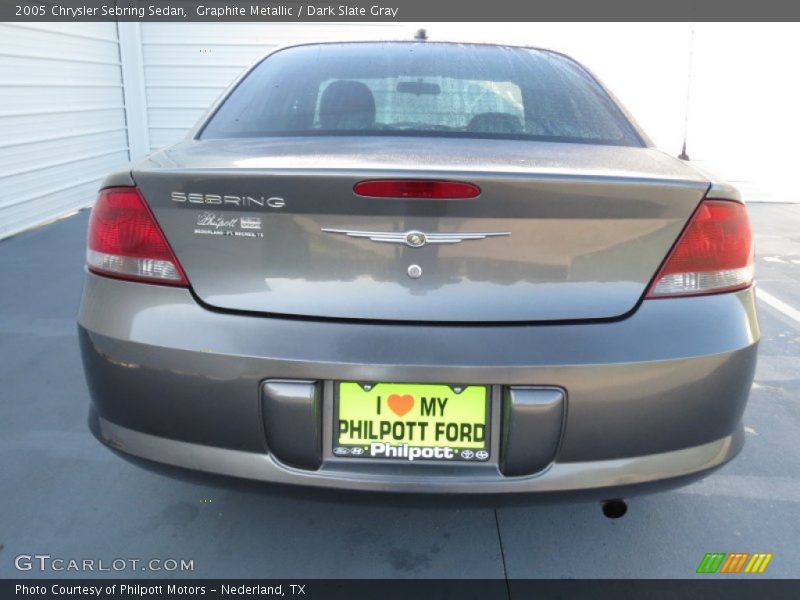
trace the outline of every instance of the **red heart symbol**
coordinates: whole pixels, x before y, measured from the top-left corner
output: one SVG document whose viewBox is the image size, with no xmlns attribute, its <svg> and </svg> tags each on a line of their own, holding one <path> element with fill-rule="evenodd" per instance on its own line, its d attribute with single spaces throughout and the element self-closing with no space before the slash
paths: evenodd
<svg viewBox="0 0 800 600">
<path fill-rule="evenodd" d="M 392 394 L 387 399 L 387 403 L 389 407 L 397 416 L 402 417 L 406 414 L 413 408 L 415 401 L 413 396 L 408 394 L 404 395 Z"/>
</svg>

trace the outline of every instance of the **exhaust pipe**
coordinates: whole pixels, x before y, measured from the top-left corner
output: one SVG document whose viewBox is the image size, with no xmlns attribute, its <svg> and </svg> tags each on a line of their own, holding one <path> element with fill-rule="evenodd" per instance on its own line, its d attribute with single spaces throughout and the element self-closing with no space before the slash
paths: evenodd
<svg viewBox="0 0 800 600">
<path fill-rule="evenodd" d="M 602 504 L 602 511 L 605 517 L 612 519 L 617 519 L 623 517 L 627 512 L 627 505 L 625 501 L 621 499 L 606 500 Z"/>
</svg>

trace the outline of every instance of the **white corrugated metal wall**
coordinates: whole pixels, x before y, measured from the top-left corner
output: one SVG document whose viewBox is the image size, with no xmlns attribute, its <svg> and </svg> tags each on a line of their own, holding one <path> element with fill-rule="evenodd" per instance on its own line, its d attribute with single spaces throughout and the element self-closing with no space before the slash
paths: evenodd
<svg viewBox="0 0 800 600">
<path fill-rule="evenodd" d="M 109 172 L 124 165 L 129 159 L 120 58 L 116 25 L 112 23 L 85 23 L 81 24 L 38 24 L 34 25 L 0 24 L 0 239 L 89 204 L 94 200 L 99 181 Z"/>
<path fill-rule="evenodd" d="M 33 25 L 0 23 L 0 239 L 92 204 L 103 176 L 154 150 L 179 140 L 208 106 L 242 69 L 274 47 L 303 40 L 391 38 L 411 27 L 389 24 L 362 25 L 322 24 L 293 26 L 258 23 L 217 24 L 137 23 L 46 23 Z"/>
</svg>

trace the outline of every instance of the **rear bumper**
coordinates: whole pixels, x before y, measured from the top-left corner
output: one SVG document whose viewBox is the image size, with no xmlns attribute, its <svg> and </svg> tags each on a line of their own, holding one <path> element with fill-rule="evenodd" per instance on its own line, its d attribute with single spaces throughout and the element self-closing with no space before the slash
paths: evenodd
<svg viewBox="0 0 800 600">
<path fill-rule="evenodd" d="M 336 322 L 244 316 L 205 310 L 187 290 L 124 282 L 88 274 L 78 320 L 84 363 L 93 403 L 92 419 L 96 436 L 109 446 L 140 458 L 209 473 L 266 481 L 355 489 L 418 492 L 533 492 L 592 493 L 600 498 L 681 484 L 729 461 L 742 447 L 741 418 L 753 378 L 759 334 L 752 290 L 704 297 L 647 301 L 628 319 L 604 323 L 513 326 L 422 326 Z M 495 460 L 483 465 L 391 465 L 332 458 L 329 433 L 324 433 L 322 466 L 316 470 L 291 467 L 268 451 L 259 390 L 268 378 L 324 381 L 327 390 L 337 380 L 493 384 L 495 404 L 508 386 L 554 386 L 566 391 L 566 410 L 551 464 L 530 476 L 503 476 Z M 327 394 L 321 412 L 329 415 L 331 408 Z"/>
<path fill-rule="evenodd" d="M 568 463 L 554 463 L 545 471 L 535 476 L 520 478 L 500 478 L 496 473 L 483 476 L 438 475 L 432 476 L 419 472 L 414 475 L 389 477 L 385 475 L 321 469 L 314 471 L 292 468 L 273 459 L 269 454 L 238 451 L 189 443 L 150 435 L 116 425 L 100 417 L 93 411 L 90 415 L 91 427 L 97 438 L 114 449 L 147 461 L 206 473 L 266 482 L 357 490 L 417 493 L 544 493 L 557 496 L 607 499 L 668 489 L 694 481 L 721 466 L 736 456 L 743 446 L 744 436 L 741 426 L 729 436 L 711 443 L 676 451 L 630 458 Z M 169 475 L 175 472 L 164 469 Z"/>
</svg>

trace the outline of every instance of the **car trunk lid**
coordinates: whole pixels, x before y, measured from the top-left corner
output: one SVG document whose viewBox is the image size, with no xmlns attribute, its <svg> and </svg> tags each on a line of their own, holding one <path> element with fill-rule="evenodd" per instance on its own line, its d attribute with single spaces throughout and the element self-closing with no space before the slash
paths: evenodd
<svg viewBox="0 0 800 600">
<path fill-rule="evenodd" d="M 656 271 L 708 187 L 707 181 L 681 162 L 652 149 L 571 144 L 482 140 L 328 137 L 190 141 L 158 154 L 136 167 L 133 176 L 151 206 L 199 299 L 211 307 L 266 314 L 345 319 L 447 322 L 528 322 L 616 318 L 634 309 Z M 440 199 L 362 197 L 353 191 L 358 182 L 379 179 L 417 179 L 467 182 L 481 188 L 476 198 Z M 434 243 L 442 235 L 449 243 Z"/>
</svg>

